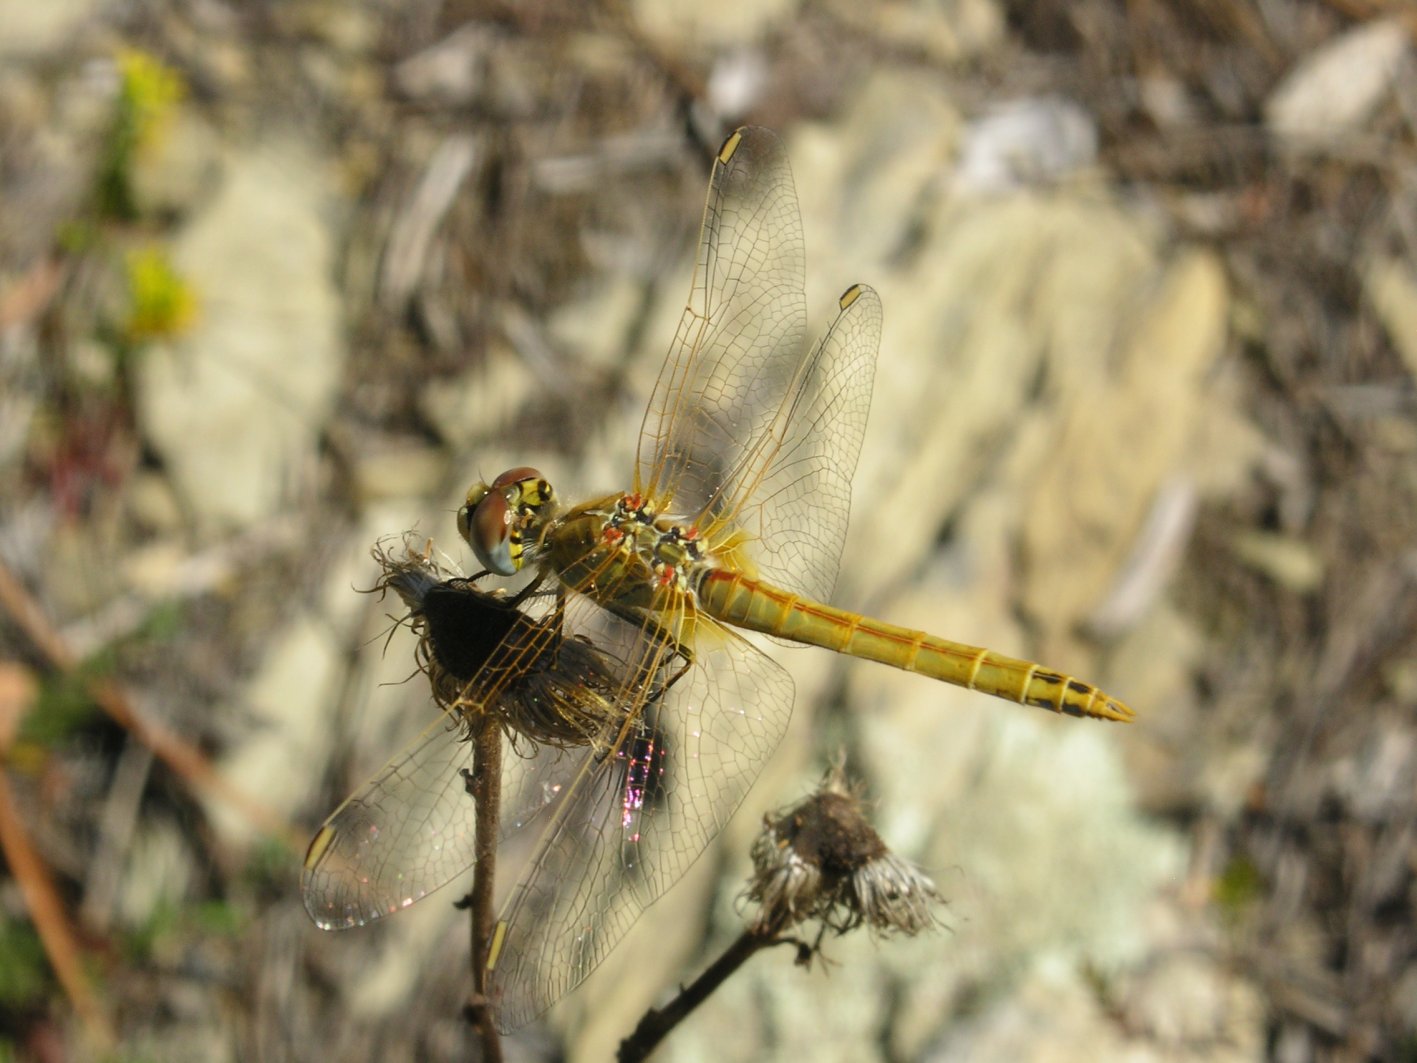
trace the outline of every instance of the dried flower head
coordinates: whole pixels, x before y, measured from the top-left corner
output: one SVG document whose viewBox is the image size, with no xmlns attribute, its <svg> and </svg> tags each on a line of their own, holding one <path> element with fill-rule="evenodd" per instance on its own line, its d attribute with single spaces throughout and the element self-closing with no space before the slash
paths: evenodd
<svg viewBox="0 0 1417 1063">
<path fill-rule="evenodd" d="M 753 931 L 760 934 L 776 933 L 792 925 L 813 919 L 842 934 L 864 923 L 877 933 L 887 935 L 897 932 L 913 935 L 937 924 L 932 905 L 943 901 L 934 884 L 920 869 L 890 851 L 865 816 L 860 799 L 847 785 L 840 761 L 828 770 L 817 790 L 806 799 L 776 815 L 765 817 L 763 830 L 751 850 L 755 870 L 746 896 L 762 905 Z"/>
<path fill-rule="evenodd" d="M 410 611 L 403 620 L 418 637 L 417 663 L 429 679 L 436 703 L 465 726 L 483 712 L 496 712 L 508 737 L 561 747 L 594 744 L 616 732 L 625 717 L 612 695 L 618 689 L 615 661 L 584 638 L 561 635 L 558 616 L 529 616 L 513 597 L 481 589 L 435 558 L 431 543 L 407 532 L 399 548 L 391 538 L 378 541 L 371 552 L 383 571 L 373 590 L 382 593 L 393 589 Z"/>
</svg>

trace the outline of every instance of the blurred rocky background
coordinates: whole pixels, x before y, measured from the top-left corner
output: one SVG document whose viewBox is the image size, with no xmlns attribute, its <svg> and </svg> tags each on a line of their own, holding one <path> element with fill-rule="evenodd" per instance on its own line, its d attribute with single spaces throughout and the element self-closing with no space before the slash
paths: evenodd
<svg viewBox="0 0 1417 1063">
<path fill-rule="evenodd" d="M 414 527 L 456 554 L 452 515 L 469 480 L 534 463 L 571 497 L 625 487 L 641 411 L 684 299 L 712 150 L 737 123 L 767 124 L 785 138 L 803 209 L 814 321 L 856 280 L 880 289 L 887 322 L 837 603 L 1095 679 L 1140 711 L 1129 728 L 1055 719 L 814 650 L 775 650 L 798 681 L 793 728 L 729 830 L 577 993 L 506 1046 L 512 1060 L 604 1060 L 640 1016 L 739 930 L 749 841 L 764 811 L 800 797 L 841 747 L 888 843 L 929 869 L 950 901 L 946 932 L 901 942 L 828 941 L 829 971 L 795 969 L 784 949 L 758 958 L 665 1043 L 662 1060 L 1352 1060 L 1417 1058 L 1417 81 L 1407 0 L 962 0 L 657 2 L 0 0 L 0 1060 L 475 1059 L 460 1007 L 469 988 L 465 923 L 440 894 L 378 927 L 327 935 L 308 923 L 297 890 L 303 842 L 335 804 L 434 717 L 407 638 L 373 596 L 372 542 Z"/>
</svg>

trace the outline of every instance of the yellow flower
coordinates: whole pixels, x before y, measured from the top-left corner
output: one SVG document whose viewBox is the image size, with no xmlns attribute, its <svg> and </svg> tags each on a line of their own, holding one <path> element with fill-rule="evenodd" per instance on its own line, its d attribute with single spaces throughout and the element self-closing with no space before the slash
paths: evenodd
<svg viewBox="0 0 1417 1063">
<path fill-rule="evenodd" d="M 128 307 L 124 330 L 127 339 L 133 343 L 176 336 L 187 330 L 195 319 L 197 308 L 196 294 L 191 286 L 173 267 L 164 250 L 155 246 L 130 252 L 125 259 L 125 271 L 128 289 Z"/>
<path fill-rule="evenodd" d="M 176 106 L 185 96 L 186 86 L 180 74 L 145 52 L 134 50 L 122 50 L 117 58 L 121 79 L 119 99 L 120 123 L 126 126 L 133 148 L 141 149 L 159 140 L 170 121 Z"/>
</svg>

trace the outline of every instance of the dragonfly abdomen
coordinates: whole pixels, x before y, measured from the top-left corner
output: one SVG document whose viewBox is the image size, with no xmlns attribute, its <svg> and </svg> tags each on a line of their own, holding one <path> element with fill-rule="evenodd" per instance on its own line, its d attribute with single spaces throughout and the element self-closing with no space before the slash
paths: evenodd
<svg viewBox="0 0 1417 1063">
<path fill-rule="evenodd" d="M 807 599 L 728 570 L 712 570 L 698 583 L 699 606 L 721 622 L 881 663 L 1015 702 L 1078 717 L 1128 721 L 1135 715 L 1129 707 L 1085 682 L 1031 662 L 867 618 Z"/>
</svg>

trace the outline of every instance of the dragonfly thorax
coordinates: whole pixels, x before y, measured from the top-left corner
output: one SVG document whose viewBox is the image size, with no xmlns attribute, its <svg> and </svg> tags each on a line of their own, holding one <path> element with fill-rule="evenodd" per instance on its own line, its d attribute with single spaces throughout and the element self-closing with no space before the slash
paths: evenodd
<svg viewBox="0 0 1417 1063">
<path fill-rule="evenodd" d="M 704 564 L 704 552 L 697 528 L 672 516 L 655 513 L 637 492 L 620 496 L 605 518 L 601 538 L 605 544 L 634 557 L 635 562 L 649 570 L 651 587 L 670 588 L 686 592 L 692 590 L 693 581 Z"/>
<path fill-rule="evenodd" d="M 633 492 L 613 495 L 578 506 L 559 516 L 544 532 L 536 559 L 557 573 L 564 584 L 598 601 L 630 609 L 695 608 L 696 587 L 704 572 L 713 565 L 712 554 L 695 527 L 676 516 L 659 513 L 654 503 Z"/>
<path fill-rule="evenodd" d="M 518 467 L 502 473 L 489 484 L 480 482 L 471 487 L 457 516 L 459 532 L 484 567 L 495 574 L 505 576 L 515 575 L 524 564 L 527 544 L 535 544 L 543 529 L 556 514 L 557 500 L 551 486 L 534 467 Z"/>
<path fill-rule="evenodd" d="M 659 586 L 675 586 L 683 590 L 691 590 L 704 562 L 702 547 L 696 528 L 691 525 L 672 523 L 660 530 L 654 542 L 652 566 Z"/>
</svg>

